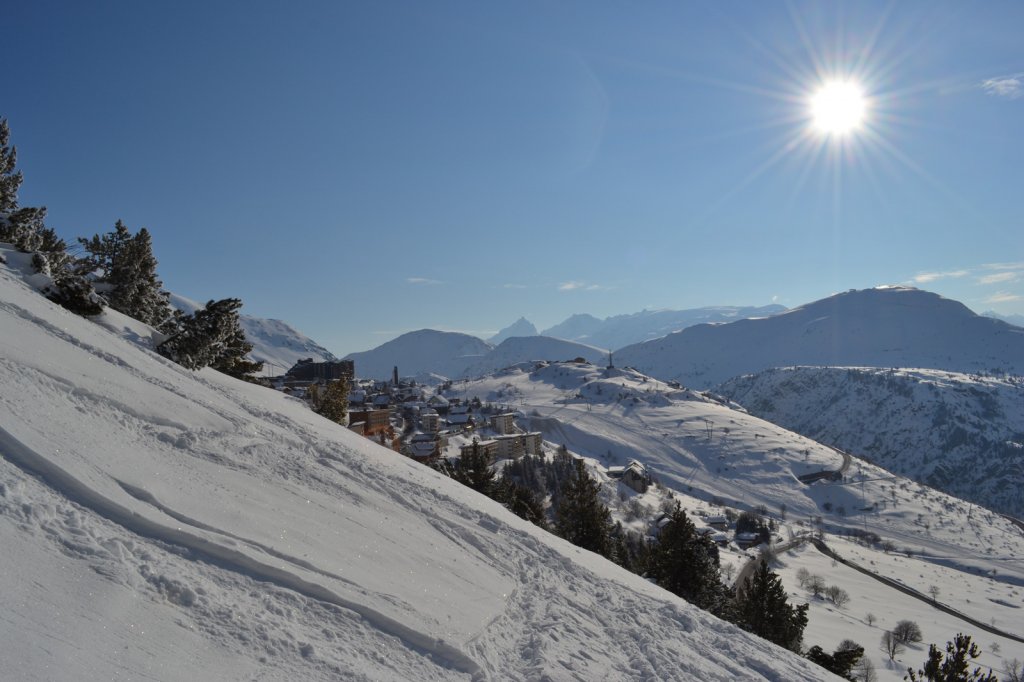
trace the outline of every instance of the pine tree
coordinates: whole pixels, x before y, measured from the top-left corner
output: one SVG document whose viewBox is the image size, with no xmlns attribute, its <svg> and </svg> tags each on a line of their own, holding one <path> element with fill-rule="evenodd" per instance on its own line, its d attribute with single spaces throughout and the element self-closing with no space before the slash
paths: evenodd
<svg viewBox="0 0 1024 682">
<path fill-rule="evenodd" d="M 329 382 L 322 391 L 316 383 L 309 386 L 309 398 L 313 411 L 336 423 L 343 423 L 347 414 L 349 389 L 348 381 L 342 378 Z"/>
<path fill-rule="evenodd" d="M 23 177 L 21 171 L 15 172 L 16 162 L 16 148 L 9 145 L 10 132 L 7 119 L 0 119 L 0 212 L 8 213 L 14 211 L 17 207 L 17 196 Z"/>
<path fill-rule="evenodd" d="M 208 366 L 240 379 L 251 380 L 253 375 L 262 369 L 262 363 L 250 361 L 246 357 L 253 347 L 246 340 L 240 325 L 238 311 L 242 304 L 240 300 L 231 298 L 208 302 L 206 306 L 192 314 L 181 317 L 177 331 L 157 347 L 158 352 L 189 369 L 198 369 Z"/>
<path fill-rule="evenodd" d="M 796 652 L 800 651 L 803 631 L 807 623 L 808 604 L 793 607 L 788 604 L 786 593 L 778 576 L 769 570 L 766 562 L 762 560 L 752 576 L 746 579 L 736 596 L 737 623 L 740 627 L 767 640 Z"/>
<path fill-rule="evenodd" d="M 648 573 L 661 586 L 703 609 L 709 610 L 721 600 L 722 588 L 719 576 L 719 560 L 717 547 L 708 537 L 697 534 L 695 527 L 677 503 L 668 523 L 661 530 L 657 544 L 653 547 L 649 558 Z"/>
<path fill-rule="evenodd" d="M 912 682 L 922 682 L 926 680 L 930 682 L 998 682 L 997 677 L 990 672 L 985 674 L 980 667 L 975 667 L 973 671 L 968 670 L 970 662 L 979 657 L 981 652 L 977 645 L 972 642 L 970 636 L 958 633 L 952 642 L 947 642 L 945 657 L 934 644 L 930 645 L 928 658 L 923 668 L 916 672 L 908 668 L 908 675 L 903 678 Z"/>
<path fill-rule="evenodd" d="M 562 488 L 556 514 L 556 533 L 576 545 L 610 558 L 611 554 L 610 538 L 613 528 L 610 512 L 600 500 L 599 493 L 600 485 L 587 474 L 582 460 L 576 459 L 574 463 L 573 474 L 566 482 Z"/>
<path fill-rule="evenodd" d="M 461 455 L 454 469 L 454 478 L 468 487 L 478 492 L 489 496 L 493 494 L 496 483 L 495 474 L 491 467 L 490 458 L 479 445 L 479 441 L 474 439 L 472 447 Z"/>
<path fill-rule="evenodd" d="M 844 644 L 848 643 L 847 647 L 842 644 L 833 654 L 828 654 L 818 645 L 813 646 L 807 653 L 805 657 L 820 666 L 845 679 L 851 680 L 855 679 L 851 675 L 854 666 L 860 661 L 864 654 L 864 648 L 847 639 Z"/>
<path fill-rule="evenodd" d="M 79 238 L 79 242 L 90 255 L 85 261 L 96 276 L 96 281 L 103 285 L 102 292 L 112 308 L 142 322 L 159 327 L 172 315 L 167 292 L 162 291 L 162 284 L 156 273 L 157 262 L 152 250 L 151 236 L 145 227 L 133 236 L 122 221 L 118 220 L 113 231 L 102 235 L 95 235 L 90 239 Z"/>
</svg>

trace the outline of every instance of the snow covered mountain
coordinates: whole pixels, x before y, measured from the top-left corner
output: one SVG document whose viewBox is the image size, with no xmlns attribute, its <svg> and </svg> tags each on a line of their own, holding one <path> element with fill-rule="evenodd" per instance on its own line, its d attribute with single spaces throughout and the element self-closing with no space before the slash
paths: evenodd
<svg viewBox="0 0 1024 682">
<path fill-rule="evenodd" d="M 992 371 L 1024 374 L 1024 330 L 1001 321 L 976 315 L 962 304 L 925 291 L 906 287 L 882 287 L 841 293 L 767 318 L 742 320 L 728 324 L 694 326 L 659 339 L 621 349 L 615 353 L 615 364 L 630 365 L 659 378 L 679 380 L 689 386 L 708 388 L 733 377 L 772 367 L 803 365 L 834 366 L 911 367 L 935 368 L 961 372 Z"/>
<path fill-rule="evenodd" d="M 1024 379 L 974 376 L 936 370 L 796 367 L 768 370 L 730 380 L 716 390 L 747 408 L 751 413 L 796 432 L 868 458 L 887 469 L 924 482 L 933 487 L 1002 512 L 1024 518 Z"/>
<path fill-rule="evenodd" d="M 486 340 L 493 345 L 497 345 L 511 337 L 521 337 L 536 336 L 538 332 L 535 326 L 524 317 L 520 317 L 517 321 L 502 329 L 497 334 Z"/>
<path fill-rule="evenodd" d="M 633 574 L 536 528 L 452 480 L 326 421 L 292 398 L 206 369 L 191 373 L 147 348 L 153 330 L 110 310 L 93 321 L 73 315 L 42 298 L 12 267 L 0 266 L 0 328 L 4 329 L 0 376 L 0 609 L 0 668 L 9 679 L 301 680 L 583 679 L 830 680 L 825 670 L 718 620 Z M 11 266 L 29 268 L 22 254 L 9 254 Z"/>
<path fill-rule="evenodd" d="M 401 377 L 424 373 L 432 373 L 451 378 L 460 376 L 469 365 L 477 362 L 491 350 L 491 346 L 477 337 L 456 332 L 447 332 L 425 329 L 406 333 L 375 348 L 367 351 L 351 353 L 343 358 L 354 360 L 356 376 L 363 378 L 387 379 L 392 376 L 393 368 L 397 366 Z"/>
<path fill-rule="evenodd" d="M 541 332 L 545 336 L 577 341 L 588 339 L 603 326 L 604 321 L 589 314 L 574 314 L 562 322 Z"/>
<path fill-rule="evenodd" d="M 576 341 L 603 348 L 618 349 L 628 345 L 658 338 L 693 325 L 705 323 L 728 322 L 751 317 L 764 317 L 784 311 L 786 307 L 779 305 L 770 305 L 759 307 L 738 307 L 720 306 L 683 310 L 645 310 L 637 313 L 612 316 L 602 320 L 587 314 L 574 315 L 557 325 L 543 331 L 542 335 Z"/>
<path fill-rule="evenodd" d="M 264 374 L 271 375 L 282 374 L 299 360 L 309 358 L 319 362 L 336 360 L 336 357 L 322 346 L 281 320 L 260 318 L 242 314 L 240 318 L 240 323 L 249 342 L 253 345 L 252 358 L 265 363 Z M 176 308 L 186 313 L 191 313 L 205 305 L 175 294 L 171 294 L 171 304 Z"/>
</svg>

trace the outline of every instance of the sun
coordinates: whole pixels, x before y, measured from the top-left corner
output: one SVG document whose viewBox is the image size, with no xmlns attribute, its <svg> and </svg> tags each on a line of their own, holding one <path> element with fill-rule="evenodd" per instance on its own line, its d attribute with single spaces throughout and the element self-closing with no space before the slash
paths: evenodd
<svg viewBox="0 0 1024 682">
<path fill-rule="evenodd" d="M 860 86 L 852 81 L 833 80 L 825 83 L 810 99 L 810 112 L 814 128 L 824 135 L 844 136 L 856 131 L 860 128 L 867 112 L 867 101 Z"/>
</svg>

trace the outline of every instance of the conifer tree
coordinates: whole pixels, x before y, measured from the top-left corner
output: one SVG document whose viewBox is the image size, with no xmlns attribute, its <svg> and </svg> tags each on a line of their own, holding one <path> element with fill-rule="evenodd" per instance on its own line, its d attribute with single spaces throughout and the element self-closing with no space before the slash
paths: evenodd
<svg viewBox="0 0 1024 682">
<path fill-rule="evenodd" d="M 723 592 L 719 576 L 719 561 L 717 548 L 710 538 L 697 534 L 695 527 L 677 503 L 669 520 L 661 530 L 657 544 L 653 547 L 649 558 L 648 573 L 661 586 L 703 609 L 710 610 L 721 600 Z"/>
<path fill-rule="evenodd" d="M 189 369 L 198 369 L 208 366 L 240 379 L 251 380 L 253 375 L 262 369 L 262 363 L 250 361 L 246 357 L 253 347 L 246 340 L 240 325 L 238 311 L 243 303 L 238 299 L 229 298 L 218 301 L 209 301 L 205 307 L 192 314 L 181 317 L 178 330 L 156 348 L 158 352 Z"/>
<path fill-rule="evenodd" d="M 856 664 L 860 661 L 864 654 L 864 648 L 849 640 L 845 640 L 833 654 L 828 654 L 818 645 L 813 646 L 806 654 L 806 658 L 845 679 L 852 680 L 851 672 Z"/>
<path fill-rule="evenodd" d="M 600 499 L 599 495 L 600 485 L 587 474 L 582 460 L 576 459 L 574 463 L 573 474 L 566 482 L 562 488 L 556 514 L 556 530 L 559 535 L 576 545 L 607 557 L 611 557 L 611 545 L 610 538 L 613 528 L 610 512 Z"/>
<path fill-rule="evenodd" d="M 0 123 L 0 241 L 9 242 L 22 252 L 33 254 L 32 263 L 36 271 L 50 277 L 53 282 L 42 290 L 47 297 L 73 312 L 83 315 L 96 315 L 103 311 L 104 300 L 96 294 L 91 283 L 84 276 L 75 260 L 67 251 L 67 245 L 52 229 L 45 226 L 46 208 L 18 207 L 17 194 L 23 179 L 22 172 L 15 172 L 16 160 L 16 149 L 9 145 L 9 126 L 4 118 Z"/>
<path fill-rule="evenodd" d="M 516 515 L 544 529 L 548 528 L 543 502 L 533 490 L 526 486 L 519 484 L 504 476 L 496 483 L 495 498 Z"/>
<path fill-rule="evenodd" d="M 14 211 L 17 207 L 17 196 L 23 177 L 21 171 L 15 172 L 16 162 L 16 148 L 9 145 L 10 132 L 7 119 L 0 119 L 0 212 L 7 213 Z"/>
<path fill-rule="evenodd" d="M 342 377 L 327 384 L 325 388 L 321 390 L 316 383 L 309 386 L 309 398 L 313 411 L 337 423 L 343 423 L 347 414 L 349 389 L 348 381 Z"/>
<path fill-rule="evenodd" d="M 969 670 L 970 662 L 979 657 L 981 652 L 977 645 L 972 642 L 970 636 L 958 633 L 953 641 L 947 642 L 945 656 L 934 644 L 930 645 L 928 658 L 923 667 L 916 672 L 910 669 L 904 679 L 913 682 L 998 682 L 997 678 L 992 672 L 984 673 L 980 667 Z"/>
<path fill-rule="evenodd" d="M 746 579 L 736 597 L 737 624 L 744 629 L 774 643 L 796 652 L 800 651 L 803 631 L 808 621 L 807 614 L 808 604 L 793 607 L 788 604 L 785 590 L 778 576 L 769 570 L 766 562 L 762 560 L 752 576 Z"/>
<path fill-rule="evenodd" d="M 95 235 L 90 239 L 79 238 L 79 242 L 90 255 L 86 260 L 89 268 L 96 276 L 96 281 L 103 285 L 102 292 L 112 308 L 145 323 L 159 327 L 172 315 L 167 292 L 162 291 L 162 284 L 156 273 L 157 262 L 152 250 L 151 236 L 145 227 L 133 236 L 122 221 L 118 220 L 113 231 L 102 235 Z"/>
<path fill-rule="evenodd" d="M 469 450 L 461 455 L 454 469 L 454 478 L 468 487 L 482 494 L 491 496 L 495 487 L 495 474 L 491 467 L 490 458 L 479 445 L 479 441 L 474 439 L 472 446 Z"/>
</svg>

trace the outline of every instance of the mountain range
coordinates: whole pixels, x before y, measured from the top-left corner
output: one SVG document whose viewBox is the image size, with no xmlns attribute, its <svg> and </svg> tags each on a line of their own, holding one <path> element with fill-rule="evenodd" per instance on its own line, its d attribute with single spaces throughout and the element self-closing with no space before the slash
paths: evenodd
<svg viewBox="0 0 1024 682">
<path fill-rule="evenodd" d="M 894 286 L 845 292 L 763 319 L 746 319 L 727 324 L 701 324 L 657 339 L 617 350 L 615 356 L 616 364 L 629 365 L 658 378 L 676 380 L 693 387 L 710 388 L 733 377 L 770 368 L 800 365 L 934 368 L 966 373 L 981 372 L 1024 374 L 1024 329 L 974 313 L 961 303 L 916 288 Z"/>
<path fill-rule="evenodd" d="M 607 361 L 607 354 L 605 350 L 574 342 L 540 336 L 510 337 L 495 346 L 471 335 L 425 329 L 404 334 L 369 351 L 348 354 L 345 359 L 354 360 L 356 375 L 362 378 L 389 378 L 396 366 L 402 376 L 430 373 L 452 378 L 459 378 L 486 373 L 520 362 L 532 360 L 566 360 L 582 357 L 592 362 Z"/>
<path fill-rule="evenodd" d="M 558 324 L 542 331 L 542 335 L 576 341 L 598 347 L 616 350 L 625 346 L 658 338 L 697 324 L 730 322 L 746 318 L 764 317 L 777 314 L 786 310 L 784 306 L 774 304 L 756 307 L 715 306 L 681 310 L 645 310 L 637 313 L 618 315 L 600 319 L 588 314 L 575 314 Z"/>
</svg>

